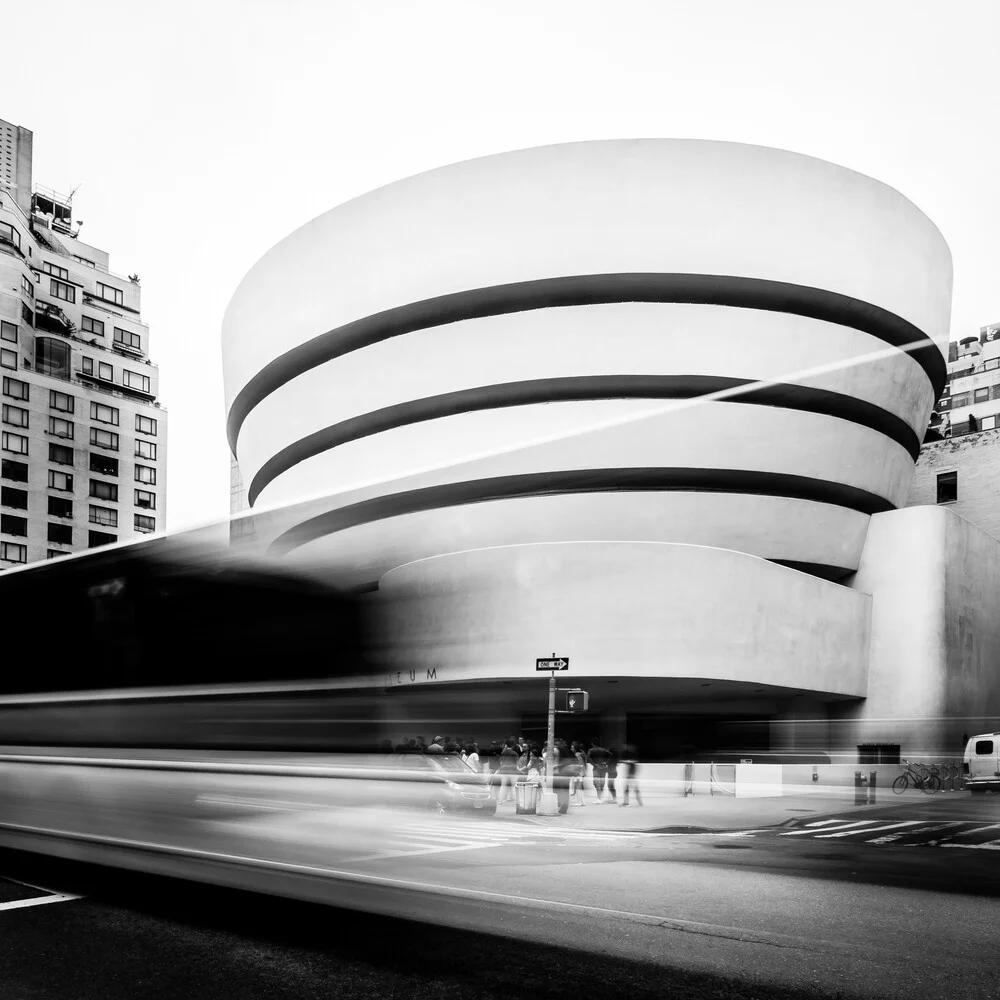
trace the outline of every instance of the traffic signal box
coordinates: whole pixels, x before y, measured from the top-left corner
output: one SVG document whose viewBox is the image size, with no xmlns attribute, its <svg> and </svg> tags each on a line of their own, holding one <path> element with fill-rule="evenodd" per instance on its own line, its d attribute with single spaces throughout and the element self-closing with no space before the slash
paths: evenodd
<svg viewBox="0 0 1000 1000">
<path fill-rule="evenodd" d="M 588 710 L 589 704 L 589 693 L 585 691 L 560 689 L 556 695 L 556 711 L 567 713 L 583 712 Z"/>
</svg>

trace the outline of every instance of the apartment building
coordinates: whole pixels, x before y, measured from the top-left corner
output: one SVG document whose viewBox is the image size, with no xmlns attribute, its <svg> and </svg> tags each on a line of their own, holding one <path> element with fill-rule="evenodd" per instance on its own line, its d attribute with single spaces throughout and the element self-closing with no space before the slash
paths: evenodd
<svg viewBox="0 0 1000 1000">
<path fill-rule="evenodd" d="M 0 369 L 2 376 L 2 427 L 0 484 L 0 569 L 162 531 L 165 515 L 166 412 L 158 403 L 158 369 L 149 359 L 149 329 L 141 318 L 141 288 L 137 274 L 126 277 L 111 272 L 108 252 L 82 242 L 72 214 L 72 197 L 31 184 L 31 132 L 0 120 L 0 143 L 4 144 L 0 188 Z"/>
</svg>

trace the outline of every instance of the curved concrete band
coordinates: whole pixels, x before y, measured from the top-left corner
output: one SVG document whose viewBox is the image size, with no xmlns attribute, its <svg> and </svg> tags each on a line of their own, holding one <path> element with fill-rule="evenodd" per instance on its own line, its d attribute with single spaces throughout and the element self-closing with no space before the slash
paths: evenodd
<svg viewBox="0 0 1000 1000">
<path fill-rule="evenodd" d="M 359 585 L 372 585 L 399 566 L 451 553 L 469 573 L 487 545 L 693 543 L 692 567 L 710 545 L 768 561 L 767 586 L 796 588 L 802 576 L 795 568 L 834 578 L 858 569 L 868 517 L 905 503 L 916 454 L 944 377 L 950 308 L 951 254 L 935 226 L 899 192 L 850 170 L 781 150 L 691 140 L 642 140 L 566 144 L 482 158 L 402 180 L 321 215 L 273 248 L 247 275 L 227 310 L 223 333 L 229 436 L 254 505 L 327 495 L 329 499 L 253 518 L 259 542 L 294 559 L 326 560 Z M 634 550 L 607 547 L 609 566 Z"/>
</svg>

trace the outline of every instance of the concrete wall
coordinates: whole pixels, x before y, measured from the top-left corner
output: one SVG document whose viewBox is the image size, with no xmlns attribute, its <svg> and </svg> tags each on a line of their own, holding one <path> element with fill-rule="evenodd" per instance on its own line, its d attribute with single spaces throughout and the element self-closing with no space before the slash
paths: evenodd
<svg viewBox="0 0 1000 1000">
<path fill-rule="evenodd" d="M 385 635 L 390 659 L 422 673 L 433 666 L 440 682 L 525 677 L 537 657 L 555 652 L 571 658 L 573 679 L 610 676 L 690 677 L 754 681 L 793 689 L 806 688 L 838 695 L 860 696 L 865 693 L 869 600 L 861 594 L 741 553 L 697 546 L 593 542 L 576 544 L 517 546 L 452 554 L 408 564 L 385 575 L 379 597 L 386 611 Z"/>
<path fill-rule="evenodd" d="M 995 537 L 1000 537 L 1000 506 L 997 502 L 997 487 L 1000 482 L 1000 429 L 961 436 L 928 444 L 922 448 L 914 473 L 906 506 L 936 505 L 937 475 L 948 472 L 957 472 L 958 500 L 948 506 L 954 513 Z"/>
<path fill-rule="evenodd" d="M 962 753 L 965 735 L 993 729 L 1000 714 L 1000 541 L 945 508 L 922 506 L 873 516 L 861 564 L 852 588 L 872 596 L 870 664 L 867 699 L 844 712 L 845 727 L 835 727 L 845 750 L 864 742 L 899 743 L 904 756 L 951 756 Z"/>
</svg>

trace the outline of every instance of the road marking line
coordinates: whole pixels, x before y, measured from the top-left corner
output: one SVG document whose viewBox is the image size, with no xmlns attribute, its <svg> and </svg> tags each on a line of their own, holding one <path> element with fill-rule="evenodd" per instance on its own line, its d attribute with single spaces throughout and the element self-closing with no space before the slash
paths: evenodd
<svg viewBox="0 0 1000 1000">
<path fill-rule="evenodd" d="M 806 829 L 783 833 L 778 836 L 792 836 L 815 835 L 817 830 L 808 828 Z M 846 829 L 850 827 L 856 827 L 867 826 L 877 822 L 876 820 L 866 820 L 846 823 L 842 825 L 842 829 Z M 864 832 L 859 830 L 853 832 Z"/>
<path fill-rule="evenodd" d="M 456 846 L 435 847 L 417 850 L 396 852 L 391 850 L 382 853 L 359 857 L 343 859 L 340 863 L 357 863 L 378 860 L 383 860 L 462 851 L 492 847 L 504 846 L 501 842 L 493 843 L 481 843 L 467 844 Z"/>
<path fill-rule="evenodd" d="M 27 907 L 39 905 L 73 900 L 83 898 L 83 896 L 63 894 L 53 895 L 1 903 L 0 904 L 0 911 Z"/>
<path fill-rule="evenodd" d="M 826 819 L 828 820 L 814 821 L 805 825 L 809 827 L 815 827 L 826 826 L 828 825 L 842 823 L 843 819 Z"/>
<path fill-rule="evenodd" d="M 836 837 L 845 837 L 859 834 L 863 836 L 873 833 L 904 826 L 909 826 L 918 825 L 922 821 L 907 821 L 899 822 L 879 827 L 875 827 L 863 830 L 845 830 L 840 832 L 820 834 L 814 839 L 828 839 Z"/>
<path fill-rule="evenodd" d="M 954 821 L 936 825 L 926 826 L 919 830 L 906 830 L 874 839 L 869 842 L 880 844 L 895 842 L 908 836 L 917 835 L 924 835 L 938 832 L 962 825 L 962 821 Z M 910 846 L 920 846 L 918 845 L 907 845 Z"/>
<path fill-rule="evenodd" d="M 953 836 L 958 837 L 962 837 L 969 836 L 989 830 L 1000 828 L 1000 823 L 997 823 L 958 832 Z"/>
<path fill-rule="evenodd" d="M 782 934 L 761 929 L 749 929 L 686 919 L 536 897 L 511 895 L 484 890 L 404 879 L 318 866 L 275 861 L 246 855 L 227 854 L 117 837 L 73 833 L 22 824 L 0 823 L 0 829 L 52 837 L 102 846 L 111 845 L 170 856 L 244 866 L 260 870 L 335 879 L 342 882 L 402 889 L 411 889 L 442 896 L 494 902 L 548 911 L 559 910 L 584 914 L 593 914 L 657 926 L 665 929 L 730 939 L 744 943 L 762 944 L 828 954 L 835 950 L 844 953 L 853 953 L 854 946 L 846 942 Z"/>
<path fill-rule="evenodd" d="M 973 845 L 969 844 L 947 843 L 938 845 L 939 847 L 944 848 L 1000 851 L 1000 840 L 996 840 L 985 843 Z"/>
</svg>

